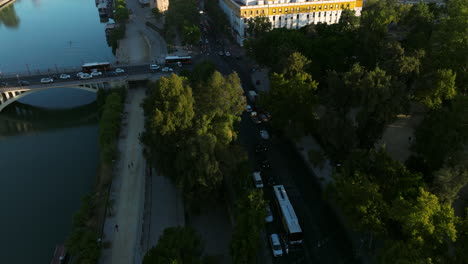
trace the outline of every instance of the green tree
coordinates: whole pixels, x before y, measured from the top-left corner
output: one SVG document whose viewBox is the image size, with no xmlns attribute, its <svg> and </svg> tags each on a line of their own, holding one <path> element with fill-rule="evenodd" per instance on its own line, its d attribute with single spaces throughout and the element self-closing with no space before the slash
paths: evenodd
<svg viewBox="0 0 468 264">
<path fill-rule="evenodd" d="M 455 83 L 456 77 L 456 73 L 449 69 L 439 69 L 434 73 L 428 76 L 424 76 L 417 84 L 416 99 L 425 105 L 430 108 L 437 108 L 441 106 L 444 101 L 452 99 L 457 95 L 457 89 Z"/>
<path fill-rule="evenodd" d="M 153 16 L 156 20 L 160 20 L 162 18 L 163 14 L 157 7 L 154 8 L 153 9 L 152 7 L 151 12 Z"/>
<path fill-rule="evenodd" d="M 231 241 L 231 254 L 233 263 L 238 264 L 243 264 L 256 263 L 256 256 L 260 246 L 260 232 L 264 229 L 266 215 L 265 202 L 263 199 L 263 192 L 259 189 L 250 191 L 238 201 L 234 232 Z"/>
<path fill-rule="evenodd" d="M 432 185 L 432 189 L 435 195 L 443 202 L 451 204 L 456 200 L 461 189 L 468 184 L 468 171 L 467 167 L 460 164 L 461 165 L 446 168 L 442 168 L 434 173 L 434 181 Z"/>
<path fill-rule="evenodd" d="M 191 227 L 171 227 L 164 230 L 156 246 L 149 250 L 144 257 L 143 264 L 199 264 L 203 263 L 201 258 L 202 248 L 201 240 L 198 234 Z"/>
<path fill-rule="evenodd" d="M 435 171 L 445 166 L 448 167 L 459 163 L 460 157 L 463 153 L 462 151 L 467 144 L 468 134 L 468 128 L 466 125 L 468 122 L 468 98 L 465 96 L 458 96 L 445 106 L 440 109 L 432 110 L 427 114 L 422 122 L 415 131 L 416 139 L 413 148 L 416 153 L 421 157 L 431 172 Z"/>
<path fill-rule="evenodd" d="M 194 45 L 198 43 L 200 39 L 201 35 L 200 29 L 199 29 L 197 25 L 194 25 L 190 26 L 184 26 L 182 31 L 184 40 L 187 44 Z"/>
<path fill-rule="evenodd" d="M 291 128 L 291 131 L 296 132 L 303 133 L 305 127 L 309 127 L 315 119 L 315 109 L 317 100 L 316 93 L 318 83 L 312 79 L 311 75 L 305 72 L 301 67 L 305 67 L 309 63 L 308 60 L 298 53 L 293 53 L 288 60 L 288 65 L 284 68 L 289 69 L 283 74 L 274 73 L 271 78 L 271 90 L 267 93 L 261 95 L 260 102 L 265 108 L 269 110 L 274 118 L 272 121 L 275 126 L 280 129 L 287 128 Z M 290 109 L 290 105 L 295 105 L 294 111 L 285 111 L 285 109 Z"/>
<path fill-rule="evenodd" d="M 261 36 L 265 33 L 271 30 L 272 26 L 272 25 L 268 17 L 264 16 L 256 16 L 258 17 L 251 18 L 247 20 L 247 23 L 246 32 L 248 36 L 255 39 Z"/>
</svg>

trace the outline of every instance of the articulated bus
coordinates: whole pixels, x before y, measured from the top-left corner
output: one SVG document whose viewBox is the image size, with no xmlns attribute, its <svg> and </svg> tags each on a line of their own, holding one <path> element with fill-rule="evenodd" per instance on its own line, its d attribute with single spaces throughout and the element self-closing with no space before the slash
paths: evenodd
<svg viewBox="0 0 468 264">
<path fill-rule="evenodd" d="M 165 59 L 165 64 L 169 65 L 171 64 L 175 64 L 179 62 L 182 64 L 191 64 L 192 62 L 192 57 L 190 56 L 167 56 Z"/>
<path fill-rule="evenodd" d="M 283 226 L 287 234 L 287 239 L 291 245 L 297 244 L 301 244 L 303 241 L 303 234 L 297 217 L 291 203 L 290 202 L 285 189 L 283 185 L 275 185 L 273 187 L 276 204 L 278 207 L 278 211 L 279 211 Z"/>
<path fill-rule="evenodd" d="M 93 63 L 86 63 L 82 65 L 82 71 L 88 73 L 94 70 L 100 71 L 104 71 L 105 72 L 110 70 L 111 68 L 111 66 L 109 62 L 95 62 Z"/>
</svg>

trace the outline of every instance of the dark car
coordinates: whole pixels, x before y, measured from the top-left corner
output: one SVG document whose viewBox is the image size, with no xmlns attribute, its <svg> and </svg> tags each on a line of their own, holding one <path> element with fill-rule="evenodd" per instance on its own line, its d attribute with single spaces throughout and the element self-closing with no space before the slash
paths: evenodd
<svg viewBox="0 0 468 264">
<path fill-rule="evenodd" d="M 270 162 L 267 160 L 263 160 L 261 163 L 261 168 L 265 170 L 267 170 L 271 168 Z"/>
<path fill-rule="evenodd" d="M 257 146 L 256 144 L 255 151 L 257 153 L 267 152 L 268 150 L 268 146 L 263 144 L 258 144 Z"/>
<path fill-rule="evenodd" d="M 20 80 L 19 82 L 18 80 L 18 85 L 23 86 L 31 85 L 30 84 L 30 82 L 24 80 Z"/>
</svg>

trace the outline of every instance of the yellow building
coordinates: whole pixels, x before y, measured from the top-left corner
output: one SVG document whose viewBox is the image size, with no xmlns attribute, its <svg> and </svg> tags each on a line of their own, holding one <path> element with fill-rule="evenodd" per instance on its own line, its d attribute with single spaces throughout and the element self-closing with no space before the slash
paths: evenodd
<svg viewBox="0 0 468 264">
<path fill-rule="evenodd" d="M 159 8 L 157 9 L 161 12 L 164 12 L 168 10 L 169 4 L 169 0 L 150 0 L 150 8 Z"/>
<path fill-rule="evenodd" d="M 310 24 L 325 23 L 329 24 L 338 22 L 341 14 L 342 10 L 347 9 L 355 10 L 358 17 L 361 12 L 363 4 L 363 0 L 273 0 L 219 0 L 219 4 L 221 8 L 226 14 L 230 22 L 233 33 L 238 43 L 242 45 L 245 38 L 245 29 L 248 19 L 258 16 L 263 16 L 268 17 L 274 28 L 282 27 L 296 29 Z"/>
</svg>

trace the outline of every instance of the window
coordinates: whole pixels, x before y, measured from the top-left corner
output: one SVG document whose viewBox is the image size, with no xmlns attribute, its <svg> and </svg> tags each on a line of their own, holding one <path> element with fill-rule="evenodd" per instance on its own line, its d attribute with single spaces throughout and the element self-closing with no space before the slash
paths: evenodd
<svg viewBox="0 0 468 264">
<path fill-rule="evenodd" d="M 330 9 L 333 9 L 333 5 L 330 5 Z"/>
<path fill-rule="evenodd" d="M 327 10 L 328 5 L 327 7 L 325 4 L 324 9 L 325 10 Z"/>
<path fill-rule="evenodd" d="M 344 4 L 341 4 L 341 9 L 344 9 Z"/>
<path fill-rule="evenodd" d="M 337 3 L 335 7 L 337 10 L 339 6 Z"/>
<path fill-rule="evenodd" d="M 259 13 L 259 11 L 257 9 L 256 12 L 257 16 Z"/>
<path fill-rule="evenodd" d="M 315 13 L 312 13 L 313 18 L 315 18 Z"/>
<path fill-rule="evenodd" d="M 318 10 L 321 10 L 322 8 L 322 6 L 320 6 L 319 5 Z"/>
<path fill-rule="evenodd" d="M 253 11 L 250 11 L 250 15 L 253 15 Z"/>
<path fill-rule="evenodd" d="M 273 21 L 275 21 L 275 16 L 273 16 Z"/>
<path fill-rule="evenodd" d="M 309 14 L 307 14 L 306 18 L 309 19 Z"/>
<path fill-rule="evenodd" d="M 297 12 L 300 12 L 300 7 L 298 7 L 297 10 Z"/>
<path fill-rule="evenodd" d="M 265 10 L 262 10 L 262 14 L 265 14 Z"/>
<path fill-rule="evenodd" d="M 321 16 L 321 12 L 319 12 L 318 15 L 319 18 Z"/>
<path fill-rule="evenodd" d="M 289 12 L 288 11 L 288 8 L 285 8 L 285 13 Z"/>
<path fill-rule="evenodd" d="M 280 13 L 282 13 L 282 9 L 280 7 L 279 12 Z"/>
<path fill-rule="evenodd" d="M 310 9 L 310 5 L 308 8 L 307 6 L 307 11 L 311 10 Z"/>
<path fill-rule="evenodd" d="M 276 9 L 274 9 L 272 11 L 274 15 L 276 13 Z"/>
<path fill-rule="evenodd" d="M 247 12 L 245 10 L 244 12 L 244 16 L 247 16 Z"/>
<path fill-rule="evenodd" d="M 297 15 L 297 19 L 299 19 L 299 15 Z"/>
<path fill-rule="evenodd" d="M 315 11 L 316 10 L 316 6 L 313 6 L 313 10 Z"/>
<path fill-rule="evenodd" d="M 347 8 L 351 7 L 350 6 L 349 2 L 347 5 Z"/>
</svg>

